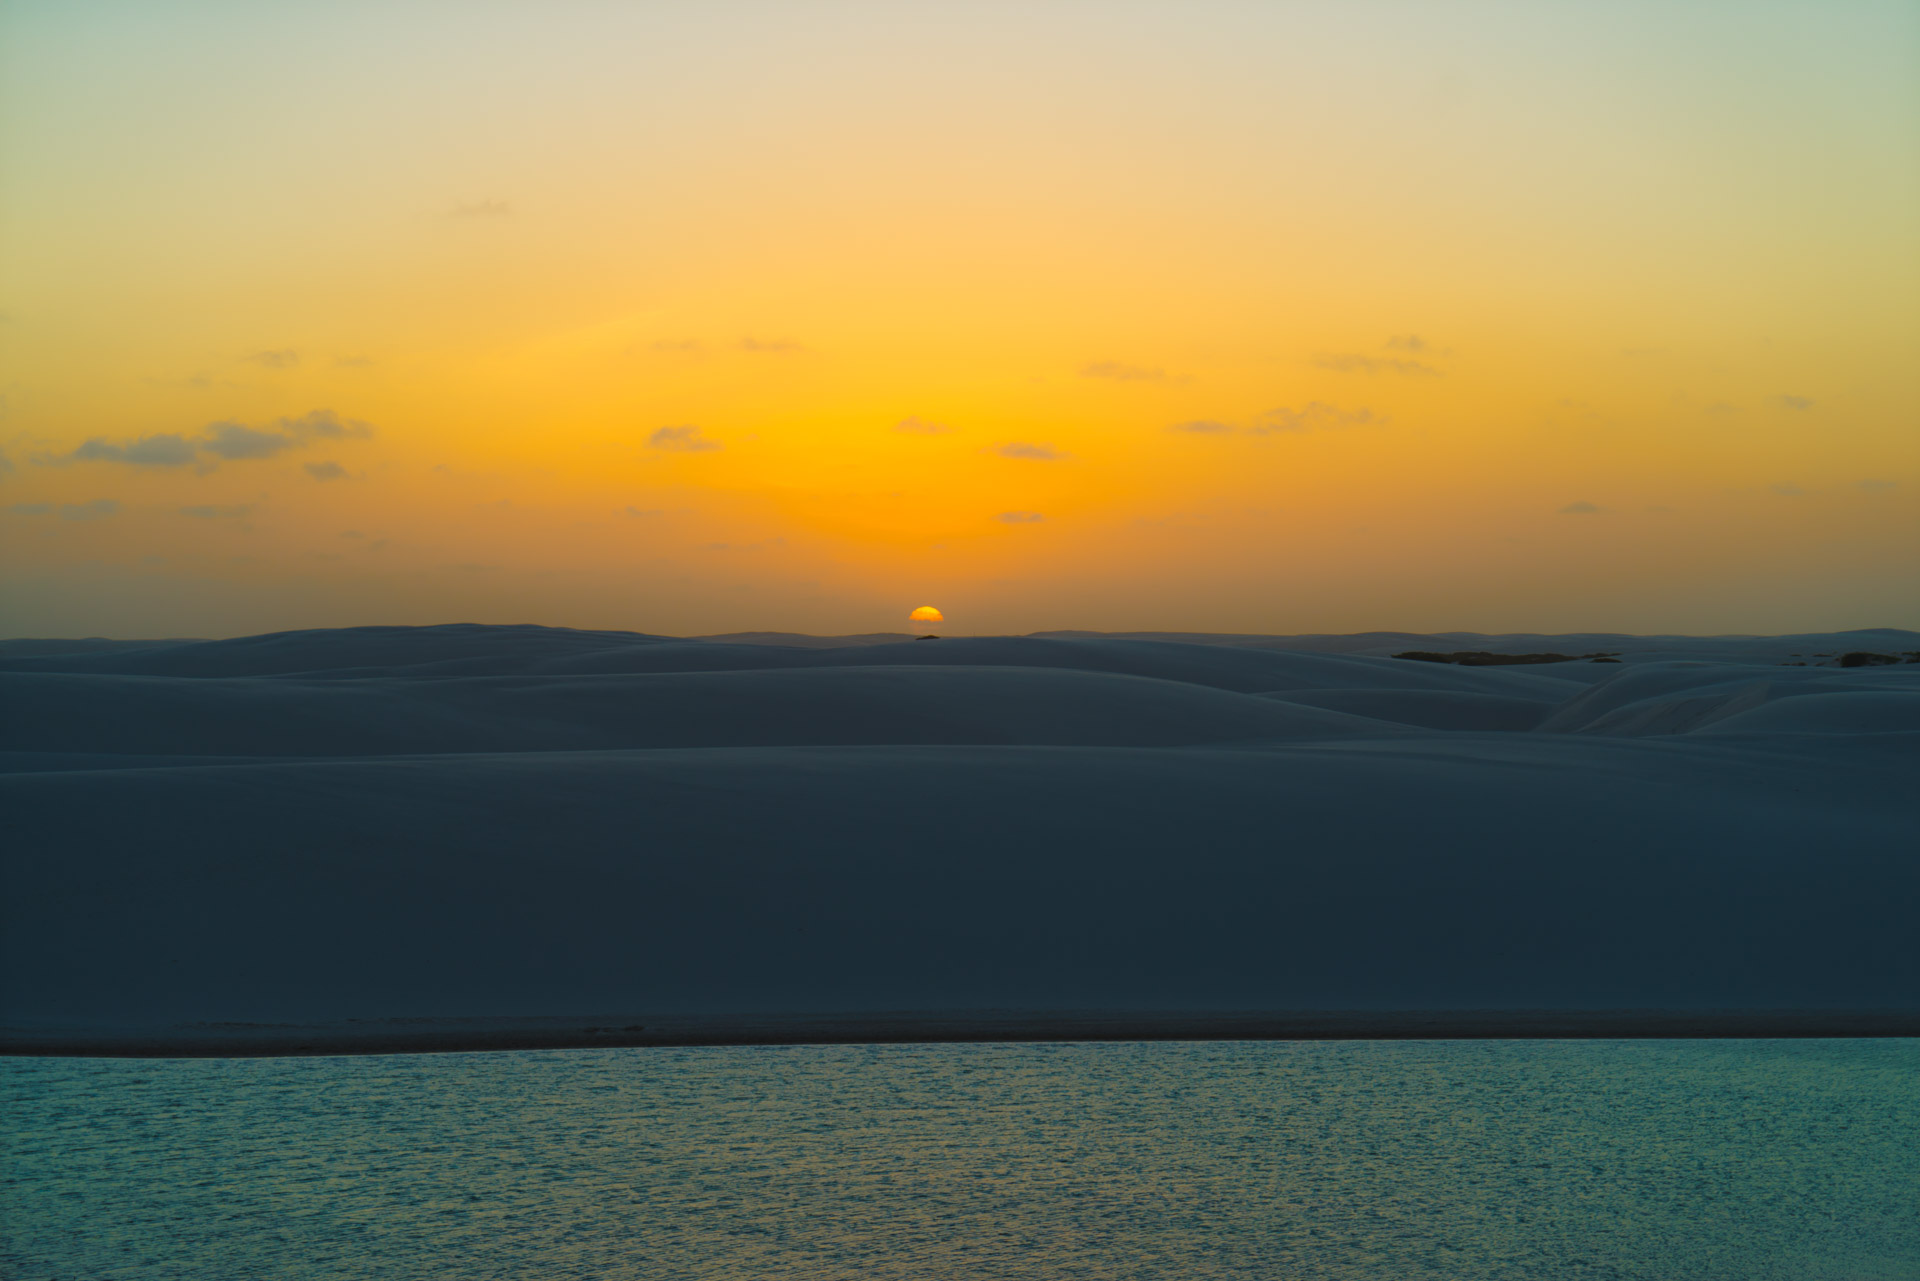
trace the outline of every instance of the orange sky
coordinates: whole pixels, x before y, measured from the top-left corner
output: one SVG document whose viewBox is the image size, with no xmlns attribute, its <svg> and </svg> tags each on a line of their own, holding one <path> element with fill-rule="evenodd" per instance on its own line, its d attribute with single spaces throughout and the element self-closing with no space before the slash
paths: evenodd
<svg viewBox="0 0 1920 1281">
<path fill-rule="evenodd" d="M 1327 631 L 1375 629 L 1768 631 L 1920 623 L 1920 18 L 1910 6 L 1386 4 L 715 4 L 8 6 L 0 23 L 0 634 L 208 635 L 375 622 L 519 621 L 665 632 L 906 630 L 913 606 L 936 603 L 954 633 L 1054 628 Z"/>
</svg>

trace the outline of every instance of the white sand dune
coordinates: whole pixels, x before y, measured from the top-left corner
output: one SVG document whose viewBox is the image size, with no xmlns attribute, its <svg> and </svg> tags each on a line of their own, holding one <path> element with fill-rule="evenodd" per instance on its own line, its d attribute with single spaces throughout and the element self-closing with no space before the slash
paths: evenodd
<svg viewBox="0 0 1920 1281">
<path fill-rule="evenodd" d="M 1030 744 L 1148 746 L 1340 737 L 1395 729 L 1338 711 L 1282 704 L 1195 685 L 1066 669 L 880 667 L 876 668 L 674 673 L 638 676 L 222 680 L 0 672 L 0 699 L 11 711 L 0 733 L 0 750 L 331 756 L 598 749 L 887 744 Z"/>
<path fill-rule="evenodd" d="M 1621 663 L 1469 668 L 1383 657 L 1404 647 L 1520 653 L 1627 649 L 1630 638 L 1304 638 L 1017 637 L 803 645 L 463 625 L 293 633 L 239 640 L 0 652 L 0 1022 L 130 1028 L 160 1021 L 545 1015 L 592 1011 L 1791 1007 L 1920 1009 L 1920 665 L 1784 667 L 1791 653 L 1920 650 L 1912 632 L 1780 638 L 1655 638 Z"/>
<path fill-rule="evenodd" d="M 1268 696 L 1279 700 L 1428 729 L 1512 732 L 1532 730 L 1555 711 L 1556 704 L 1546 699 L 1503 696 L 1470 690 L 1353 688 L 1293 690 Z"/>
</svg>

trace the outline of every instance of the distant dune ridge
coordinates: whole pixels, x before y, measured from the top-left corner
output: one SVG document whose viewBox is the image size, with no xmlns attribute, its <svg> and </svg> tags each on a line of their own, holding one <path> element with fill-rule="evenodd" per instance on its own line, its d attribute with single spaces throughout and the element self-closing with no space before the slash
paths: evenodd
<svg viewBox="0 0 1920 1281">
<path fill-rule="evenodd" d="M 294 632 L 224 641 L 0 641 L 0 1019 L 4 1048 L 201 1046 L 223 1026 L 291 1025 L 319 1049 L 350 1020 L 551 1019 L 622 1010 L 627 1031 L 754 1014 L 1002 1018 L 1093 1011 L 1680 1010 L 1920 1011 L 1920 662 L 1839 666 L 1846 653 L 1920 654 L 1920 633 L 1881 631 L 1786 637 L 1049 635 L 970 638 L 736 636 L 689 639 L 543 628 L 459 626 Z M 1393 659 L 1409 652 L 1617 654 L 1620 661 L 1481 666 Z"/>
</svg>

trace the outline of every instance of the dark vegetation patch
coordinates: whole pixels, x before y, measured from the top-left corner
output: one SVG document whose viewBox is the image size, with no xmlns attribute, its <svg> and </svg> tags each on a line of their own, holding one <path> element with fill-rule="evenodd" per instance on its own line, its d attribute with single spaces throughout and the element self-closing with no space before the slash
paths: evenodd
<svg viewBox="0 0 1920 1281">
<path fill-rule="evenodd" d="M 1920 651 L 1907 652 L 1905 655 L 1858 651 L 1844 653 L 1839 657 L 1837 665 L 1844 668 L 1850 668 L 1899 664 L 1903 662 L 1920 662 Z"/>
<path fill-rule="evenodd" d="M 1621 661 L 1611 653 L 1599 652 L 1580 655 L 1570 655 L 1555 653 L 1525 654 L 1500 654 L 1481 651 L 1463 651 L 1447 653 L 1423 651 L 1410 651 L 1392 655 L 1397 659 L 1475 666 L 1533 665 L 1576 661 L 1615 662 Z"/>
</svg>

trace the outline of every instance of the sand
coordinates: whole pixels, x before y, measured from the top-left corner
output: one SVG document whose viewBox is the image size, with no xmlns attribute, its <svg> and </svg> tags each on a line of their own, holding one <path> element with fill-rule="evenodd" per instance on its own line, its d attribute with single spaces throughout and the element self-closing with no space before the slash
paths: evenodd
<svg viewBox="0 0 1920 1281">
<path fill-rule="evenodd" d="M 1137 1034 L 1467 1034 L 1484 1025 L 1577 1036 L 1663 1028 L 1912 1029 L 1920 991 L 1920 664 L 1840 668 L 1814 654 L 1920 651 L 1920 634 L 1885 632 L 1767 638 L 1536 636 L 846 638 L 670 638 L 519 626 L 311 631 L 215 642 L 1 644 L 0 1049 L 226 1053 L 800 1039 Z M 1472 668 L 1392 659 L 1405 649 L 1620 653 L 1622 662 Z"/>
</svg>

